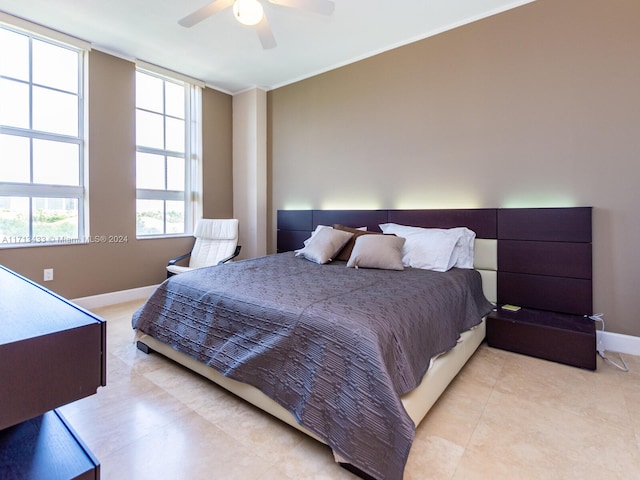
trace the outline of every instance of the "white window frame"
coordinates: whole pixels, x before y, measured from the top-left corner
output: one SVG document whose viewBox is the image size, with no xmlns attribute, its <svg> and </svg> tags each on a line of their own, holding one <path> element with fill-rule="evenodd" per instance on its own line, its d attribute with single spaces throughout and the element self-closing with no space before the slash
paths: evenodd
<svg viewBox="0 0 640 480">
<path fill-rule="evenodd" d="M 74 136 L 39 131 L 32 128 L 33 110 L 29 112 L 30 127 L 26 128 L 0 125 L 0 134 L 4 134 L 24 137 L 34 140 L 45 140 L 76 144 L 79 149 L 79 184 L 74 186 L 65 185 L 9 182 L 0 182 L 0 196 L 23 197 L 29 198 L 29 231 L 28 236 L 5 239 L 0 239 L 0 248 L 9 247 L 41 246 L 67 244 L 87 243 L 89 236 L 88 196 L 86 195 L 87 175 L 86 163 L 88 158 L 86 136 L 87 103 L 86 84 L 90 44 L 58 32 L 0 12 L 0 27 L 29 37 L 29 52 L 31 56 L 33 39 L 56 46 L 76 51 L 78 55 L 78 135 Z M 70 238 L 43 238 L 33 236 L 33 212 L 32 205 L 35 198 L 72 198 L 78 201 L 78 236 Z M 19 81 L 29 84 L 30 108 L 33 109 L 32 95 L 34 83 L 32 77 L 32 63 L 30 58 L 30 77 L 28 82 Z M 31 149 L 31 164 L 33 161 L 33 149 Z M 7 77 L 13 81 L 17 80 Z"/>
<path fill-rule="evenodd" d="M 136 188 L 136 200 L 177 200 L 185 202 L 184 232 L 179 233 L 166 233 L 166 210 L 163 215 L 164 225 L 164 232 L 155 234 L 139 234 L 136 227 L 136 238 L 141 239 L 149 239 L 167 237 L 191 236 L 197 219 L 202 216 L 202 91 L 203 83 L 192 78 L 138 60 L 136 70 L 142 73 L 160 78 L 166 81 L 184 84 L 185 88 L 185 150 L 184 154 L 185 164 L 185 186 L 184 191 L 161 190 Z M 182 157 L 182 153 L 168 150 L 139 146 L 136 141 L 136 152 Z M 136 104 L 136 111 L 140 110 Z"/>
</svg>

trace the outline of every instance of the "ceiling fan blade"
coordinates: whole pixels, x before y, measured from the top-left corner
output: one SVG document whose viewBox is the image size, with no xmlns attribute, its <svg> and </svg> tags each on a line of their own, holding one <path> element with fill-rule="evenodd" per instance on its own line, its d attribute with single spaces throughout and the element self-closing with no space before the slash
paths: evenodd
<svg viewBox="0 0 640 480">
<path fill-rule="evenodd" d="M 309 11 L 324 15 L 330 15 L 334 12 L 335 4 L 332 0 L 269 0 L 270 3 L 277 5 Z"/>
<path fill-rule="evenodd" d="M 263 48 L 264 49 L 270 49 L 276 47 L 276 41 L 269 24 L 265 14 L 262 19 L 255 27 L 257 33 Z"/>
<path fill-rule="evenodd" d="M 234 3 L 234 0 L 215 0 L 178 21 L 178 23 L 184 27 L 191 27 L 209 17 L 230 6 Z"/>
</svg>

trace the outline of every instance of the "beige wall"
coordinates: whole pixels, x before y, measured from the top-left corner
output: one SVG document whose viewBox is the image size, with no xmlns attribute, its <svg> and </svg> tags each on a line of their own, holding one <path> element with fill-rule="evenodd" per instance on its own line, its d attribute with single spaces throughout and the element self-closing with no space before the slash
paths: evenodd
<svg viewBox="0 0 640 480">
<path fill-rule="evenodd" d="M 203 91 L 203 156 L 204 160 L 203 169 L 203 188 L 204 192 L 203 205 L 203 218 L 231 218 L 233 214 L 233 183 L 232 160 L 232 96 L 206 87 Z"/>
<path fill-rule="evenodd" d="M 166 277 L 165 266 L 168 259 L 189 250 L 193 242 L 192 238 L 136 240 L 135 187 L 135 131 L 134 64 L 94 50 L 89 55 L 89 171 L 90 235 L 125 235 L 128 239 L 126 243 L 74 245 L 0 249 L 0 264 L 42 284 L 44 268 L 54 268 L 54 280 L 43 285 L 64 296 L 74 298 L 157 284 Z M 231 96 L 207 89 L 203 92 L 204 152 L 204 214 L 230 216 L 232 208 L 231 171 Z"/>
<path fill-rule="evenodd" d="M 275 210 L 286 208 L 427 208 L 554 206 L 594 206 L 594 308 L 605 313 L 608 331 L 640 336 L 640 254 L 637 247 L 640 243 L 640 159 L 640 3 L 636 0 L 540 0 L 536 2 L 271 92 L 269 98 L 271 226 Z"/>
</svg>

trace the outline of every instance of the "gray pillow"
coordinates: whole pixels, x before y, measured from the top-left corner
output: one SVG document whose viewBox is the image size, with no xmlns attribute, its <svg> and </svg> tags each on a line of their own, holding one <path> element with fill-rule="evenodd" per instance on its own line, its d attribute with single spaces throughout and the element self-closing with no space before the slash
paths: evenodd
<svg viewBox="0 0 640 480">
<path fill-rule="evenodd" d="M 403 270 L 402 254 L 405 238 L 391 235 L 364 235 L 357 238 L 351 255 L 347 263 L 347 267 L 355 267 L 397 270 Z"/>
<path fill-rule="evenodd" d="M 322 228 L 313 235 L 306 246 L 302 249 L 296 251 L 296 256 L 302 256 L 311 261 L 321 264 L 327 263 L 333 259 L 353 235 L 353 233 L 329 228 Z"/>
</svg>

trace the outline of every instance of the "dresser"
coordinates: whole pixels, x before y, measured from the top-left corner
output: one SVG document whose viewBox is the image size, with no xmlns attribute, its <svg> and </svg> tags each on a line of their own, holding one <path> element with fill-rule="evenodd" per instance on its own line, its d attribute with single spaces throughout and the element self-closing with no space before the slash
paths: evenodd
<svg viewBox="0 0 640 480">
<path fill-rule="evenodd" d="M 62 297 L 0 265 L 0 478 L 37 479 L 99 478 L 99 464 L 68 423 L 55 409 L 61 406 L 96 393 L 98 387 L 106 385 L 106 322 Z"/>
</svg>

